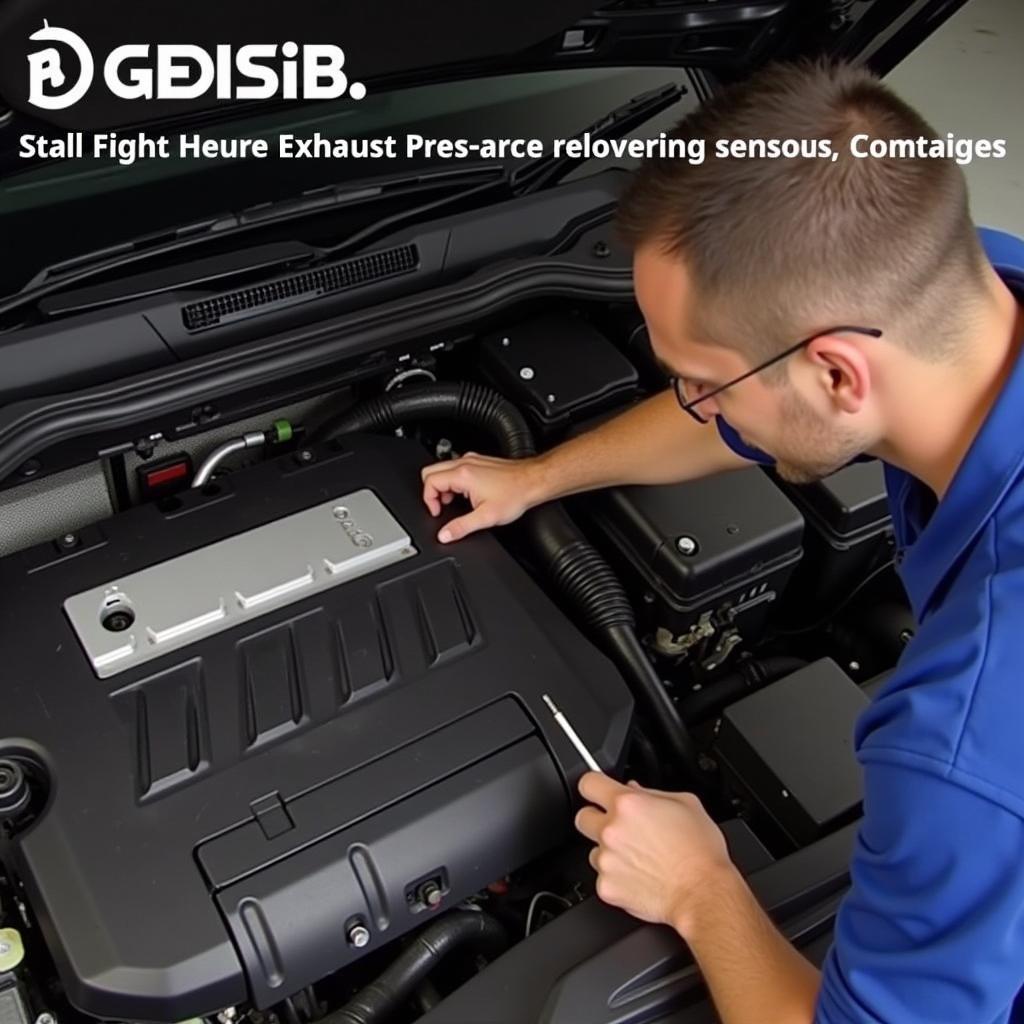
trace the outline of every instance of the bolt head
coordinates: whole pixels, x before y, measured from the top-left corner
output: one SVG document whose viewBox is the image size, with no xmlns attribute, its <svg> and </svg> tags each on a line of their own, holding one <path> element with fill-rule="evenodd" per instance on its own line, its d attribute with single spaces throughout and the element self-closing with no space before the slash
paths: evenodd
<svg viewBox="0 0 1024 1024">
<path fill-rule="evenodd" d="M 351 927 L 348 932 L 348 940 L 351 946 L 355 948 L 363 948 L 368 945 L 370 938 L 369 930 L 363 924 L 356 924 Z"/>
<path fill-rule="evenodd" d="M 683 535 L 678 538 L 676 542 L 677 551 L 684 556 L 690 557 L 696 554 L 698 547 L 697 541 L 694 538 L 687 535 Z"/>
</svg>

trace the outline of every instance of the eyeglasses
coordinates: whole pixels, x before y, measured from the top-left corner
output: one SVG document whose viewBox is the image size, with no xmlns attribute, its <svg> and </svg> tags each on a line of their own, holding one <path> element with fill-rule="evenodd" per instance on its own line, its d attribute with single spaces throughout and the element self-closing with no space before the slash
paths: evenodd
<svg viewBox="0 0 1024 1024">
<path fill-rule="evenodd" d="M 879 329 L 850 326 L 839 326 L 819 331 L 777 354 L 768 360 L 725 383 L 692 400 L 688 400 L 685 391 L 685 378 L 674 376 L 669 379 L 681 409 L 702 424 L 709 423 L 708 419 L 695 410 L 695 406 L 704 401 L 716 396 L 739 383 L 790 356 L 819 338 L 832 334 L 851 333 L 877 338 L 882 337 L 883 332 Z"/>
</svg>

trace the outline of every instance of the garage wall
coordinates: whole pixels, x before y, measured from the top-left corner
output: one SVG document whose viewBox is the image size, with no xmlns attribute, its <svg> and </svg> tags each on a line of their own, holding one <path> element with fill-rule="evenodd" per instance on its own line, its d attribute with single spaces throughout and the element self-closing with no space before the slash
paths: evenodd
<svg viewBox="0 0 1024 1024">
<path fill-rule="evenodd" d="M 971 0 L 934 35 L 890 74 L 887 82 L 912 104 L 941 132 L 952 132 L 964 138 L 1007 138 L 1007 156 L 1002 160 L 976 161 L 966 168 L 975 222 L 1024 236 L 1024 2 L 1020 0 Z"/>
</svg>

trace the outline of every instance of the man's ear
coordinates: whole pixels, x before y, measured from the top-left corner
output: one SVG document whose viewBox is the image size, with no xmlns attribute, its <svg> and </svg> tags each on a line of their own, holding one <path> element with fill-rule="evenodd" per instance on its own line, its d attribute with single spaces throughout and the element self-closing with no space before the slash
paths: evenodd
<svg viewBox="0 0 1024 1024">
<path fill-rule="evenodd" d="M 859 412 L 868 398 L 871 387 L 871 372 L 869 362 L 858 343 L 837 335 L 824 335 L 811 342 L 807 350 L 808 357 L 816 369 L 833 405 L 842 412 L 851 413 Z"/>
</svg>

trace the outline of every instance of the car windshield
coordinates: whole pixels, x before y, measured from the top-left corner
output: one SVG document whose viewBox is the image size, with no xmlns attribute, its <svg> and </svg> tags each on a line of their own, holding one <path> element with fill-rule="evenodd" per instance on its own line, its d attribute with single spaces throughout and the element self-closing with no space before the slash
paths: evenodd
<svg viewBox="0 0 1024 1024">
<path fill-rule="evenodd" d="M 278 139 L 287 133 L 298 138 L 349 139 L 417 134 L 435 139 L 536 138 L 544 141 L 573 135 L 610 110 L 644 92 L 672 82 L 686 83 L 686 73 L 679 68 L 639 69 L 586 69 L 506 75 L 465 82 L 438 83 L 372 94 L 357 104 L 344 100 L 300 108 L 254 111 L 214 127 L 146 129 L 147 136 L 169 135 L 172 155 L 120 164 L 112 158 L 75 157 L 34 162 L 0 180 L 0 223 L 6 258 L 0 265 L 0 296 L 20 289 L 43 267 L 146 234 L 293 197 L 305 191 L 438 166 L 457 168 L 471 162 L 422 155 L 407 157 L 401 144 L 394 159 L 280 157 Z M 267 139 L 268 157 L 179 158 L 177 138 L 181 134 L 202 139 Z M 313 217 L 285 228 L 284 235 L 314 244 L 332 243 L 346 227 L 337 216 Z M 690 91 L 680 101 L 632 134 L 646 137 L 668 127 L 697 102 Z M 67 138 L 58 129 L 50 129 L 48 139 Z M 121 131 L 122 138 L 134 138 L 138 131 Z M 596 170 L 594 160 L 577 174 Z"/>
</svg>

